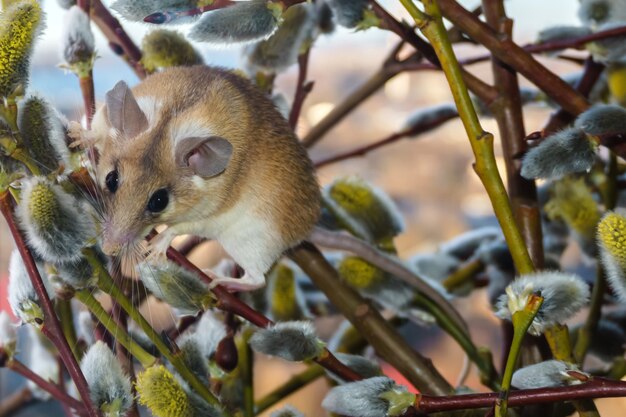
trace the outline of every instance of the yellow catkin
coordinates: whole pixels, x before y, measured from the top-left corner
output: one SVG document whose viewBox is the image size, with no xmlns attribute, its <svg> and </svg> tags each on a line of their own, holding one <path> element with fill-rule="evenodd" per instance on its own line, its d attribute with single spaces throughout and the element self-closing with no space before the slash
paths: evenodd
<svg viewBox="0 0 626 417">
<path fill-rule="evenodd" d="M 159 365 L 148 368 L 137 376 L 136 387 L 140 404 L 147 406 L 156 417 L 191 417 L 193 413 L 188 397 L 182 387 L 170 372 L 163 365 Z"/>
<path fill-rule="evenodd" d="M 350 214 L 360 214 L 364 211 L 366 211 L 375 203 L 375 197 L 371 189 L 370 189 L 363 183 L 353 180 L 340 180 L 333 184 L 330 190 L 330 196 L 343 208 Z"/>
<path fill-rule="evenodd" d="M 274 281 L 273 290 L 271 296 L 271 307 L 273 316 L 277 320 L 283 321 L 295 319 L 299 310 L 296 298 L 296 291 L 295 274 L 290 268 L 281 264 L 276 267 L 272 277 Z"/>
<path fill-rule="evenodd" d="M 616 101 L 622 105 L 626 104 L 626 66 L 622 65 L 614 65 L 609 68 L 607 79 L 609 90 L 612 96 Z"/>
<path fill-rule="evenodd" d="M 384 280 L 385 276 L 384 272 L 360 258 L 356 257 L 346 257 L 340 262 L 338 269 L 339 274 L 343 280 L 353 287 L 359 289 L 368 289 Z"/>
<path fill-rule="evenodd" d="M 200 64 L 204 63 L 201 57 L 194 48 L 186 39 L 186 38 L 176 31 L 161 29 L 157 29 L 147 34 L 142 41 L 142 63 L 147 71 L 155 71 L 161 68 L 177 66 L 187 66 Z"/>
<path fill-rule="evenodd" d="M 0 96 L 8 97 L 20 84 L 25 87 L 28 74 L 28 65 L 32 47 L 42 15 L 40 6 L 36 0 L 26 0 L 15 3 L 0 15 Z"/>
<path fill-rule="evenodd" d="M 31 220 L 42 230 L 51 230 L 59 223 L 60 207 L 56 194 L 49 184 L 43 182 L 39 182 L 33 186 L 28 203 L 28 206 Z"/>
<path fill-rule="evenodd" d="M 552 191 L 552 196 L 544 208 L 548 216 L 553 219 L 558 218 L 562 219 L 568 226 L 583 236 L 589 238 L 593 238 L 596 226 L 600 220 L 600 214 L 597 204 L 583 178 L 575 179 L 569 178 L 565 178 L 556 182 Z"/>
<path fill-rule="evenodd" d="M 604 247 L 622 266 L 626 265 L 626 218 L 614 212 L 606 215 L 598 225 L 597 232 L 598 240 Z"/>
</svg>

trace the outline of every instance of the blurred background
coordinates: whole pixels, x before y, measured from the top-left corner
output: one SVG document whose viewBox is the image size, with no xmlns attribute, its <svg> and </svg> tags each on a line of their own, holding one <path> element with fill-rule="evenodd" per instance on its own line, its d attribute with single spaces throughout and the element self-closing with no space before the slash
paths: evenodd
<svg viewBox="0 0 626 417">
<path fill-rule="evenodd" d="M 419 252 L 433 251 L 442 242 L 466 230 L 495 222 L 489 201 L 471 166 L 473 159 L 467 139 L 459 121 L 451 121 L 441 128 L 412 140 L 403 140 L 368 155 L 321 168 L 318 173 L 321 184 L 327 184 L 339 176 L 358 175 L 386 191 L 398 206 L 406 223 L 406 231 L 395 240 L 401 257 L 406 258 Z M 297 130 L 302 136 L 338 103 L 377 70 L 397 40 L 396 36 L 373 28 L 360 33 L 338 28 L 333 35 L 320 37 L 311 52 L 308 79 L 316 83 L 305 102 Z M 310 151 L 313 161 L 378 140 L 402 127 L 408 115 L 420 107 L 453 102 L 442 73 L 424 71 L 400 74 L 332 130 Z M 61 9 L 55 1 L 48 0 L 43 3 L 47 16 L 47 27 L 37 44 L 33 58 L 30 89 L 43 95 L 71 120 L 79 120 L 82 115 L 82 98 L 76 77 L 56 66 L 61 61 L 59 46 L 65 10 Z M 577 0 L 511 0 L 506 2 L 508 16 L 515 19 L 514 40 L 521 44 L 532 42 L 540 29 L 559 24 L 577 24 Z M 463 354 L 451 339 L 435 330 L 411 328 L 409 336 L 421 354 L 433 359 L 435 366 L 453 383 L 462 368 Z M 496 364 L 500 363 L 500 331 L 498 322 L 489 309 L 485 293 L 479 290 L 475 296 L 454 301 L 469 322 L 476 345 L 493 348 Z M 94 27 L 99 57 L 93 69 L 97 102 L 121 78 L 132 86 L 139 81 L 123 61 L 111 52 L 104 37 Z M 278 360 L 265 359 L 256 362 L 256 396 L 262 396 L 302 368 Z M 324 415 L 319 406 L 327 384 L 322 380 L 288 398 L 288 402 L 310 415 Z M 239 48 L 218 49 L 202 44 L 194 44 L 208 64 L 238 69 L 241 55 Z M 7 262 L 14 245 L 5 225 L 0 219 L 0 309 L 8 309 L 5 299 Z M 539 106 L 525 108 L 525 125 L 527 133 L 541 129 L 551 110 Z M 298 70 L 295 66 L 278 77 L 276 91 L 282 93 L 291 103 Z M 622 416 L 626 399 L 598 400 L 602 416 Z M 579 70 L 575 64 L 546 58 L 540 58 L 554 71 L 562 75 Z M 21 383 L 0 369 L 0 400 Z M 146 24 L 133 24 L 121 21 L 137 45 L 150 27 Z M 490 82 L 490 63 L 471 66 L 471 71 Z M 456 50 L 460 57 L 482 54 L 483 49 L 462 45 Z M 382 1 L 383 6 L 396 16 L 405 16 L 397 1 Z M 495 120 L 483 118 L 483 128 L 496 134 L 496 149 L 499 156 L 499 144 Z M 195 261 L 206 262 L 211 249 L 193 253 Z M 484 390 L 473 373 L 467 383 L 473 389 Z M 478 5 L 479 1 L 461 1 L 469 9 Z M 25 409 L 19 416 L 37 415 L 34 409 Z M 576 258 L 576 248 L 572 247 L 568 256 Z M 170 316 L 165 311 L 163 317 L 166 323 Z M 185 26 L 175 28 L 184 32 Z"/>
</svg>

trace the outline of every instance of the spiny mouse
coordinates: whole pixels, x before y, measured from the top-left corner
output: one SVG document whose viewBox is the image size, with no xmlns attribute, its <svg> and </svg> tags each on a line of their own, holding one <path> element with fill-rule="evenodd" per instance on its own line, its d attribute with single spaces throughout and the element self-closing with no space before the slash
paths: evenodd
<svg viewBox="0 0 626 417">
<path fill-rule="evenodd" d="M 148 244 L 152 255 L 163 256 L 174 236 L 190 234 L 217 240 L 245 272 L 242 278 L 220 277 L 213 282 L 234 290 L 250 290 L 264 286 L 264 275 L 283 252 L 307 237 L 318 218 L 320 210 L 320 192 L 311 161 L 288 124 L 265 95 L 247 80 L 226 70 L 204 66 L 172 68 L 150 76 L 131 89 L 122 81 L 106 94 L 105 103 L 96 111 L 90 132 L 82 132 L 81 141 L 95 145 L 99 155 L 96 170 L 97 181 L 103 192 L 102 250 L 108 254 L 123 254 L 136 246 L 153 227 L 163 224 L 169 226 Z"/>
</svg>

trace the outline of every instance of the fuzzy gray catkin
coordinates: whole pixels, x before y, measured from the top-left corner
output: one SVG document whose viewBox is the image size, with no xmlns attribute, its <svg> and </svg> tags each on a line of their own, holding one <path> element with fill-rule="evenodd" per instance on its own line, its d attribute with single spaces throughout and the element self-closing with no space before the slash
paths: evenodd
<svg viewBox="0 0 626 417">
<path fill-rule="evenodd" d="M 208 12 L 192 27 L 189 36 L 192 40 L 216 44 L 242 43 L 256 41 L 266 38 L 272 34 L 278 26 L 279 19 L 274 8 L 269 7 L 265 0 L 251 0 L 244 2 L 238 2 L 228 7 Z"/>
<path fill-rule="evenodd" d="M 95 235 L 94 225 L 86 206 L 45 177 L 32 177 L 23 183 L 22 200 L 16 210 L 17 217 L 26 235 L 27 241 L 34 251 L 44 260 L 52 263 L 65 262 L 75 262 L 82 258 L 81 251 Z"/>
</svg>

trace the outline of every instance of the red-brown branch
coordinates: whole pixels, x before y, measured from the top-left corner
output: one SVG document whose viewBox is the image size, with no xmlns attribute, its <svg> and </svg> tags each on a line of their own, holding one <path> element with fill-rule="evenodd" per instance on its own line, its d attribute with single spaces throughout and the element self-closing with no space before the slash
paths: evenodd
<svg viewBox="0 0 626 417">
<path fill-rule="evenodd" d="M 91 0 L 91 18 L 96 24 L 111 44 L 115 46 L 115 53 L 122 52 L 125 59 L 133 69 L 136 75 L 141 79 L 146 78 L 146 72 L 141 62 L 142 54 L 140 50 L 130 38 L 119 22 L 99 0 Z"/>
<path fill-rule="evenodd" d="M 456 114 L 447 114 L 444 116 L 439 118 L 403 131 L 393 133 L 385 138 L 368 145 L 363 146 L 319 161 L 314 163 L 314 165 L 317 169 L 330 164 L 358 156 L 362 156 L 376 149 L 398 141 L 401 139 L 421 134 L 434 129 L 440 126 L 446 122 L 459 116 Z"/>
<path fill-rule="evenodd" d="M 272 321 L 259 312 L 255 310 L 229 292 L 223 287 L 218 285 L 211 290 L 217 299 L 217 307 L 223 310 L 242 317 L 258 327 L 266 328 L 274 324 Z M 336 359 L 326 348 L 323 353 L 315 361 L 324 367 L 346 380 L 351 381 L 362 379 L 362 377 Z M 186 269 L 198 275 L 204 281 L 209 284 L 212 282 L 213 278 L 209 276 L 170 246 L 167 251 L 167 257 L 174 262 Z M 146 238 L 150 239 L 156 236 L 157 232 L 153 230 Z"/>
<path fill-rule="evenodd" d="M 597 378 L 583 384 L 565 387 L 544 388 L 514 391 L 510 392 L 508 401 L 509 407 L 514 407 L 584 399 L 616 397 L 626 397 L 626 382 L 610 380 L 602 378 Z M 485 393 L 442 397 L 438 397 L 423 395 L 419 404 L 418 410 L 426 413 L 430 413 L 481 408 L 493 407 L 500 393 Z"/>
<path fill-rule="evenodd" d="M 36 374 L 22 363 L 15 359 L 7 361 L 6 367 L 19 374 L 31 381 L 48 393 L 57 400 L 67 405 L 76 411 L 80 415 L 86 415 L 86 409 L 84 404 L 69 395 L 56 385 Z"/>
<path fill-rule="evenodd" d="M 299 71 L 295 94 L 289 117 L 289 124 L 295 131 L 298 121 L 304 101 L 313 88 L 313 82 L 307 82 L 307 76 L 310 51 L 309 47 L 305 52 L 299 55 L 298 60 Z"/>
<path fill-rule="evenodd" d="M 6 191 L 0 194 L 0 210 L 4 216 L 10 231 L 13 236 L 18 250 L 24 262 L 25 267 L 37 295 L 44 314 L 44 322 L 42 326 L 42 332 L 48 336 L 57 349 L 85 404 L 87 413 L 91 417 L 98 417 L 99 413 L 93 404 L 90 398 L 88 385 L 64 335 L 53 306 L 38 270 L 33 257 L 16 223 L 13 210 L 15 203 L 10 193 Z"/>
</svg>

